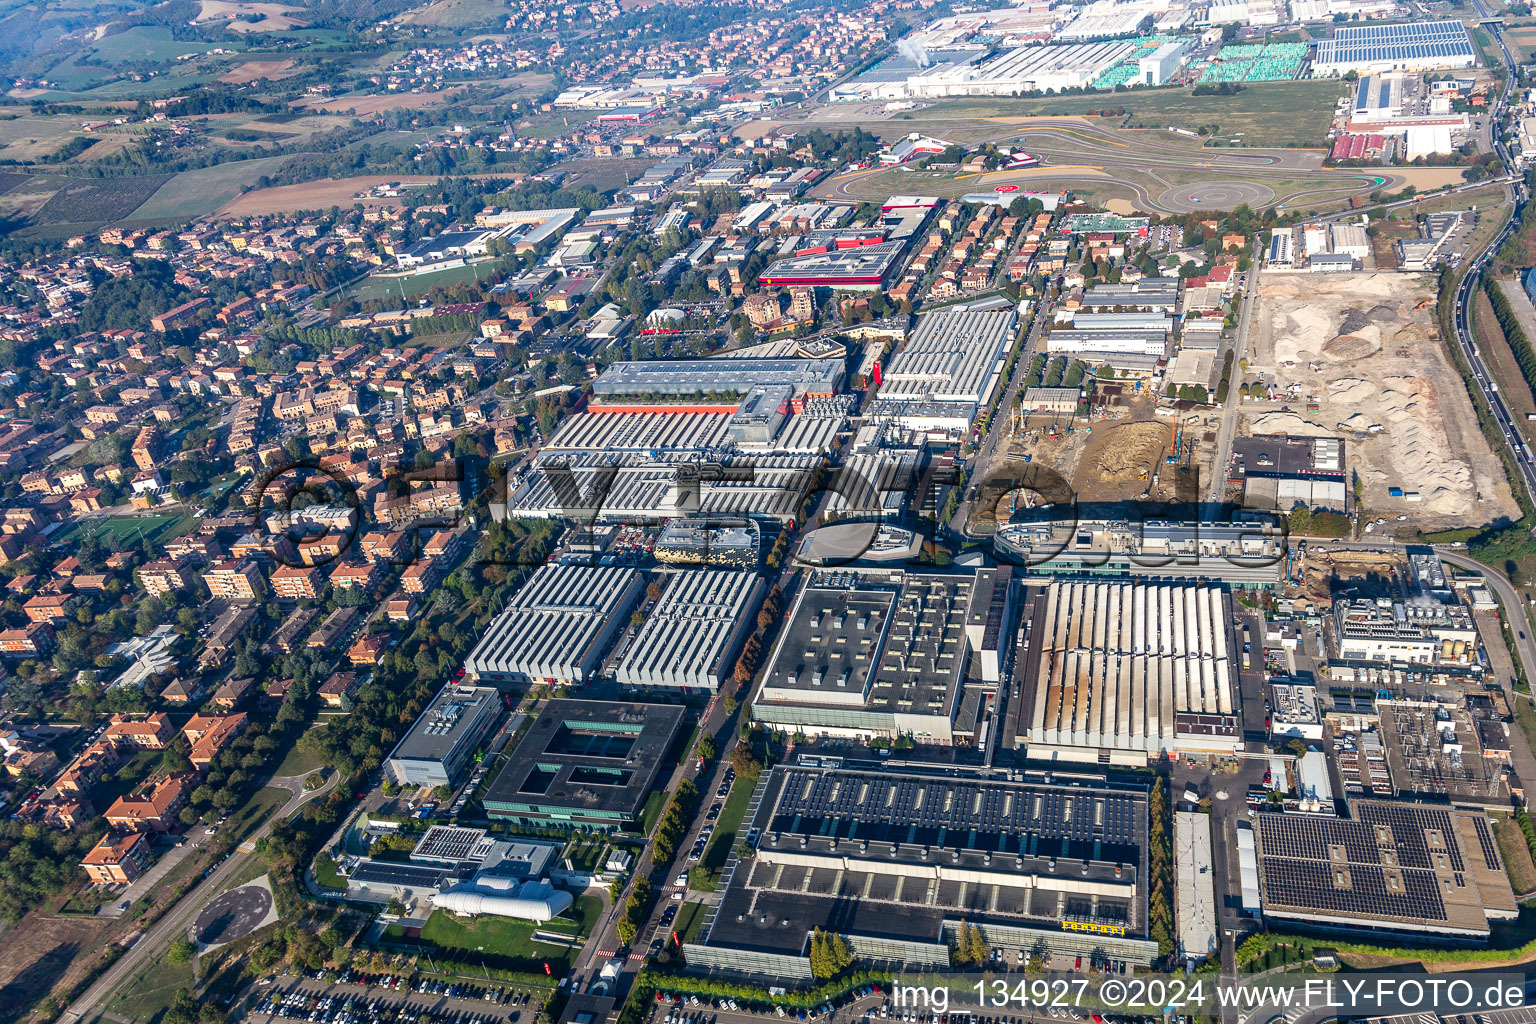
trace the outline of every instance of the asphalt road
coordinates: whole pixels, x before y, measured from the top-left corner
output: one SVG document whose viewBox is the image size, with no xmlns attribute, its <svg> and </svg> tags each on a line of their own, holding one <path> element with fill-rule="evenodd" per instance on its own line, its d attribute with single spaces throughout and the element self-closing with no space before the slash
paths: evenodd
<svg viewBox="0 0 1536 1024">
<path fill-rule="evenodd" d="M 108 999 L 149 959 L 178 936 L 185 934 L 191 919 L 205 908 L 213 898 L 224 891 L 254 853 L 245 853 L 238 846 L 209 876 L 191 890 L 142 935 L 133 946 L 98 978 L 59 1018 L 61 1024 L 75 1024 L 99 1013 Z M 304 805 L 329 793 L 341 781 L 338 772 L 318 788 L 307 792 L 299 785 L 283 808 L 272 816 L 241 845 L 253 844 L 268 834 L 275 822 L 286 819 Z M 269 785 L 279 784 L 274 779 Z"/>
<path fill-rule="evenodd" d="M 1216 457 L 1212 465 L 1211 478 L 1208 482 L 1206 499 L 1213 509 L 1222 501 L 1236 423 L 1240 417 L 1238 389 L 1231 386 L 1222 415 L 1217 440 Z M 1246 354 L 1251 326 L 1253 308 L 1258 291 L 1263 242 L 1256 240 L 1250 269 L 1246 274 L 1238 324 L 1233 343 L 1233 366 L 1236 371 Z"/>
<path fill-rule="evenodd" d="M 1003 439 L 1007 434 L 1007 418 L 1011 413 L 1013 397 L 1018 392 L 1027 373 L 1028 365 L 1038 345 L 1043 328 L 1050 318 L 1053 303 L 1043 298 L 1032 311 L 1033 318 L 1026 341 L 990 424 L 981 449 L 971 459 L 966 493 L 957 507 L 951 526 L 959 535 L 970 536 L 968 529 L 969 518 L 975 497 L 993 464 Z"/>
</svg>

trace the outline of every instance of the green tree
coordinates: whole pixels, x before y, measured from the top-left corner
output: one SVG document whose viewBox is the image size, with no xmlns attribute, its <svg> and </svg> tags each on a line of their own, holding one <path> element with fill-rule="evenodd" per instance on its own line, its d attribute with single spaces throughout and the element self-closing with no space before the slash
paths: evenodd
<svg viewBox="0 0 1536 1024">
<path fill-rule="evenodd" d="M 167 961 L 172 964 L 179 965 L 188 963 L 196 953 L 196 948 L 192 941 L 184 936 L 179 936 L 170 945 L 167 951 Z"/>
</svg>

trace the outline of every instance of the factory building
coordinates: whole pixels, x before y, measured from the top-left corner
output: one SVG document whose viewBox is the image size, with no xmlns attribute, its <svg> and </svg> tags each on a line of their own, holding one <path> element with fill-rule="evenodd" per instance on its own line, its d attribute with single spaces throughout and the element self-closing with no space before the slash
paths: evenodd
<svg viewBox="0 0 1536 1024">
<path fill-rule="evenodd" d="M 1084 290 L 1080 307 L 1091 310 L 1108 310 L 1117 307 L 1124 309 L 1167 313 L 1177 309 L 1181 281 L 1177 278 L 1147 277 L 1131 283 L 1100 283 Z"/>
<path fill-rule="evenodd" d="M 1285 537 L 1278 528 L 1256 523 L 1181 523 L 1161 521 L 1066 520 L 1006 524 L 997 530 L 992 548 L 998 560 L 1040 575 L 1064 575 L 1175 581 L 1210 581 L 1238 587 L 1279 587 L 1286 557 Z"/>
<path fill-rule="evenodd" d="M 645 803 L 662 772 L 663 764 L 681 729 L 686 710 L 680 706 L 582 700 L 552 699 L 544 704 L 484 796 L 483 804 L 490 817 L 533 826 L 637 830 Z"/>
<path fill-rule="evenodd" d="M 1168 335 L 1161 331 L 1097 329 L 1065 329 L 1057 328 L 1045 336 L 1046 352 L 1051 355 L 1072 355 L 1094 362 L 1126 356 L 1147 357 L 1157 360 L 1167 359 L 1170 344 Z"/>
<path fill-rule="evenodd" d="M 1417 71 L 1471 67 L 1476 64 L 1476 49 L 1464 25 L 1458 21 L 1445 20 L 1341 27 L 1336 29 L 1333 38 L 1316 42 L 1312 63 L 1313 77 L 1338 77 L 1353 71 L 1363 75 L 1399 71 Z"/>
<path fill-rule="evenodd" d="M 1060 775 L 1049 783 L 852 769 L 840 766 L 778 766 L 762 780 L 747 835 L 756 838 L 753 857 L 736 862 L 720 901 L 683 953 L 691 967 L 781 984 L 811 980 L 808 941 L 817 928 L 843 934 L 858 961 L 886 969 L 950 969 L 950 943 L 962 926 L 975 926 L 1008 963 L 1043 952 L 1062 959 L 1106 957 L 1141 966 L 1157 958 L 1157 945 L 1148 941 L 1147 800 L 1144 788 Z"/>
<path fill-rule="evenodd" d="M 839 359 L 728 358 L 614 362 L 593 383 L 593 393 L 599 397 L 645 395 L 702 396 L 713 394 L 743 394 L 756 385 L 790 384 L 797 400 L 810 396 L 832 396 L 840 390 L 844 374 L 844 361 Z"/>
<path fill-rule="evenodd" d="M 617 634 L 623 630 L 629 612 L 644 591 L 642 575 L 632 568 L 613 566 L 544 565 L 534 572 L 487 629 L 465 662 L 467 677 L 505 687 L 538 683 L 566 685 L 589 679 Z"/>
<path fill-rule="evenodd" d="M 1004 310 L 940 312 L 922 314 L 912 335 L 885 367 L 877 397 L 863 410 L 867 420 L 888 421 L 912 430 L 948 433 L 957 436 L 969 432 L 980 409 L 985 406 L 998 386 L 1003 365 L 1014 331 L 1017 315 L 1011 307 Z"/>
<path fill-rule="evenodd" d="M 566 417 L 541 450 L 551 452 L 574 451 L 637 452 L 719 447 L 729 438 L 730 412 L 716 411 L 714 406 L 704 406 L 697 409 L 660 407 L 650 411 L 589 405 L 588 411 L 574 413 Z"/>
<path fill-rule="evenodd" d="M 1371 663 L 1387 665 L 1473 664 L 1477 659 L 1478 633 L 1466 606 L 1444 603 L 1428 595 L 1398 602 L 1387 599 L 1340 601 L 1334 605 L 1334 628 L 1339 661 L 1346 663 Z"/>
<path fill-rule="evenodd" d="M 503 514 L 524 517 L 575 519 L 600 522 L 660 521 L 693 516 L 748 516 L 788 523 L 797 518 L 800 503 L 826 461 L 820 454 L 732 454 L 725 457 L 700 450 L 672 453 L 554 453 L 536 458 L 534 467 L 509 486 L 510 496 Z"/>
<path fill-rule="evenodd" d="M 615 677 L 621 686 L 637 689 L 658 689 L 682 694 L 715 693 L 730 677 L 743 644 L 756 625 L 756 614 L 767 586 L 756 573 L 722 569 L 698 569 L 672 574 L 662 596 L 616 666 Z"/>
<path fill-rule="evenodd" d="M 386 765 L 397 782 L 405 785 L 435 787 L 456 785 L 470 757 L 502 718 L 505 708 L 499 692 L 495 688 L 450 684 L 442 689 L 391 753 Z"/>
<path fill-rule="evenodd" d="M 758 385 L 749 390 L 733 414 L 729 417 L 726 429 L 729 436 L 738 443 L 769 443 L 775 438 L 789 414 L 793 390 L 789 385 Z"/>
<path fill-rule="evenodd" d="M 982 570 L 973 576 L 910 574 L 895 570 L 838 570 L 817 570 L 797 594 L 753 707 L 754 720 L 786 731 L 825 736 L 908 738 L 917 743 L 946 746 L 975 737 L 980 711 L 979 692 L 966 688 L 973 653 L 982 662 L 990 661 L 980 644 L 999 644 L 1007 634 L 1009 576 L 999 582 L 996 570 Z M 997 631 L 984 629 L 994 601 L 1002 603 Z M 973 622 L 981 616 L 980 637 L 973 640 Z M 973 673 L 979 686 L 983 669 L 978 664 Z"/>
<path fill-rule="evenodd" d="M 1137 59 L 1138 81 L 1141 85 L 1155 86 L 1162 85 L 1172 80 L 1184 63 L 1190 44 L 1189 40 L 1177 39 L 1162 43 L 1150 53 Z"/>
<path fill-rule="evenodd" d="M 679 518 L 670 521 L 660 530 L 651 552 L 658 562 L 669 565 L 702 565 L 727 566 L 742 569 L 756 569 L 761 551 L 761 530 L 757 522 L 749 518 L 712 520 Z"/>
<path fill-rule="evenodd" d="M 1231 753 L 1241 748 L 1241 731 L 1235 713 L 1230 598 L 1215 586 L 1090 581 L 1052 583 L 1033 592 L 1030 636 L 1022 678 L 1025 697 L 1015 736 L 1031 759 L 1143 764 L 1166 753 Z"/>
<path fill-rule="evenodd" d="M 884 241 L 873 244 L 793 255 L 770 263 L 759 276 L 758 283 L 765 288 L 793 287 L 812 288 L 830 288 L 842 291 L 878 291 L 885 287 L 899 267 L 906 245 L 904 241 Z"/>
<path fill-rule="evenodd" d="M 1257 814 L 1253 825 L 1263 917 L 1311 930 L 1384 932 L 1440 944 L 1481 944 L 1489 940 L 1491 920 L 1510 920 L 1519 914 L 1486 812 L 1410 803 L 1352 800 L 1352 820 L 1297 814 Z"/>
</svg>

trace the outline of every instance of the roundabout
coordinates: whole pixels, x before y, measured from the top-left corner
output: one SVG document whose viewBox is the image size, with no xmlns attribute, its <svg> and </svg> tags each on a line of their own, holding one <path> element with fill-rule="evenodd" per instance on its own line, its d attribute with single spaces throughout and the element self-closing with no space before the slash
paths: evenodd
<svg viewBox="0 0 1536 1024">
<path fill-rule="evenodd" d="M 1251 182 L 1217 181 L 1172 187 L 1157 198 L 1157 206 L 1172 213 L 1187 213 L 1205 211 L 1229 211 L 1245 204 L 1256 210 L 1275 202 L 1275 192 L 1268 186 Z"/>
</svg>

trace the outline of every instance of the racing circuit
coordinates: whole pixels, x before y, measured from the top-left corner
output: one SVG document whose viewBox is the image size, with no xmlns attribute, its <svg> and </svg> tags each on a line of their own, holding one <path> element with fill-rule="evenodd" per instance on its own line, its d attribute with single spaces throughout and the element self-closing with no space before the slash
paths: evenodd
<svg viewBox="0 0 1536 1024">
<path fill-rule="evenodd" d="M 1182 213 L 1230 210 L 1244 204 L 1255 209 L 1334 203 L 1379 189 L 1396 192 L 1407 182 L 1388 168 L 1363 172 L 1357 169 L 1324 169 L 1322 151 L 1290 149 L 1211 149 L 1192 139 L 1153 130 L 1108 128 L 1092 117 L 1009 117 L 969 122 L 987 131 L 965 133 L 970 144 L 984 143 L 1023 148 L 1040 159 L 1038 166 L 960 175 L 881 167 L 835 175 L 814 192 L 818 197 L 860 202 L 908 191 L 982 192 L 1004 184 L 1046 191 L 1098 183 L 1126 188 L 1133 196 L 1132 205 L 1148 213 Z"/>
</svg>

